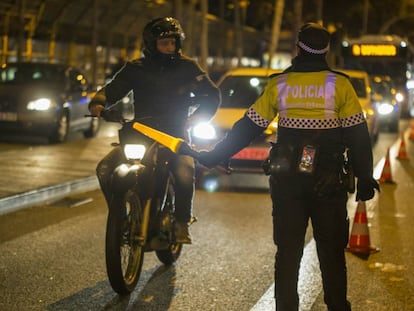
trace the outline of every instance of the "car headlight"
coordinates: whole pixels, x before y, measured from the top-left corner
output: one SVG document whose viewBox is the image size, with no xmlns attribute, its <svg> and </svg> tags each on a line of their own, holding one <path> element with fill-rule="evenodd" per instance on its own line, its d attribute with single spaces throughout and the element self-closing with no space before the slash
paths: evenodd
<svg viewBox="0 0 414 311">
<path fill-rule="evenodd" d="M 50 109 L 56 106 L 55 103 L 55 102 L 48 98 L 39 98 L 39 99 L 31 101 L 27 104 L 27 109 L 30 110 L 45 111 Z"/>
<path fill-rule="evenodd" d="M 402 93 L 398 92 L 395 96 L 396 100 L 400 103 L 404 100 L 404 95 Z"/>
<path fill-rule="evenodd" d="M 200 123 L 193 127 L 192 132 L 192 136 L 202 139 L 216 139 L 216 137 L 217 137 L 215 128 L 210 124 L 205 122 L 206 123 Z"/>
<path fill-rule="evenodd" d="M 138 144 L 126 144 L 124 147 L 124 153 L 127 159 L 136 160 L 141 160 L 143 157 L 146 151 L 146 147 L 144 145 Z"/>
<path fill-rule="evenodd" d="M 387 115 L 392 113 L 394 109 L 394 106 L 391 104 L 387 102 L 382 102 L 384 103 L 380 103 L 377 108 L 379 114 L 383 115 Z"/>
</svg>

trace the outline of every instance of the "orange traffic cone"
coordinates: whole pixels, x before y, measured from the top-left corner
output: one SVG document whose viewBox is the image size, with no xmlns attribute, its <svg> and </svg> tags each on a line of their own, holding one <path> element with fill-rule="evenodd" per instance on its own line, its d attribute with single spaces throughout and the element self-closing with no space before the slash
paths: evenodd
<svg viewBox="0 0 414 311">
<path fill-rule="evenodd" d="M 391 168 L 390 165 L 390 161 L 389 156 L 390 148 L 388 148 L 384 165 L 380 178 L 378 181 L 381 183 L 389 183 L 393 184 L 395 183 L 392 178 Z"/>
<path fill-rule="evenodd" d="M 368 259 L 369 255 L 378 252 L 379 248 L 371 246 L 369 233 L 368 222 L 366 212 L 366 206 L 364 201 L 358 201 L 357 209 L 356 210 L 352 227 L 351 234 L 349 240 L 348 246 L 346 250 L 364 259 Z"/>
<path fill-rule="evenodd" d="M 401 136 L 401 141 L 399 150 L 398 154 L 396 158 L 402 160 L 407 160 L 408 158 L 408 156 L 406 150 L 405 144 L 404 133 L 402 133 Z"/>
</svg>

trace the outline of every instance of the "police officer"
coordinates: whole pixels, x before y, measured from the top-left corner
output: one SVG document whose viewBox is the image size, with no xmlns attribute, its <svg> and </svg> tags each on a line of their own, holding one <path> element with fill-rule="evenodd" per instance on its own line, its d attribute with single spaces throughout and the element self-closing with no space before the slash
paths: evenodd
<svg viewBox="0 0 414 311">
<path fill-rule="evenodd" d="M 357 181 L 357 200 L 370 200 L 374 195 L 374 189 L 380 189 L 373 177 L 373 159 L 370 139 L 365 118 L 356 94 L 347 76 L 331 70 L 325 58 L 329 48 L 330 34 L 326 29 L 315 23 L 306 23 L 300 29 L 297 39 L 297 55 L 292 61 L 292 65 L 282 73 L 271 76 L 263 93 L 234 126 L 225 139 L 218 143 L 211 152 L 201 151 L 198 159 L 201 164 L 211 167 L 226 159 L 249 144 L 252 139 L 261 134 L 277 114 L 279 115 L 277 141 L 272 148 L 265 171 L 270 175 L 270 189 L 273 206 L 272 210 L 274 231 L 274 241 L 277 246 L 275 265 L 275 289 L 276 311 L 298 310 L 299 304 L 297 285 L 300 262 L 303 252 L 305 234 L 309 219 L 311 220 L 323 279 L 324 300 L 330 311 L 351 310 L 350 304 L 347 300 L 347 277 L 344 250 L 347 244 L 349 233 L 349 222 L 346 209 L 348 188 L 343 171 L 345 149 L 349 148 L 350 156 Z"/>
<path fill-rule="evenodd" d="M 125 96 L 132 90 L 134 98 L 134 118 L 147 125 L 174 136 L 189 140 L 187 128 L 199 120 L 208 120 L 215 114 L 221 99 L 219 90 L 206 73 L 196 61 L 183 55 L 181 48 L 184 33 L 178 20 L 171 17 L 153 19 L 143 29 L 144 57 L 128 62 L 118 71 L 110 82 L 102 88 L 90 102 L 89 109 L 92 115 L 99 116 L 103 109 L 114 104 Z M 192 207 L 194 191 L 195 165 L 192 157 L 181 155 L 173 155 L 169 165 L 175 179 L 176 191 L 176 238 L 177 242 L 191 244 L 191 239 L 188 224 L 192 216 Z M 115 148 L 97 165 L 97 178 L 108 202 L 110 197 L 108 186 L 108 179 L 113 168 L 117 166 L 123 157 L 120 148 Z M 194 113 L 190 114 L 193 107 L 197 109 Z"/>
</svg>

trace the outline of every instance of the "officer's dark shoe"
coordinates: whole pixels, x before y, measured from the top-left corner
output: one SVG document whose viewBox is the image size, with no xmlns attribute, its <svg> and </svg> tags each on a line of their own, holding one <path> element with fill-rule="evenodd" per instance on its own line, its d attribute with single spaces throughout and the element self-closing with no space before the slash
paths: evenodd
<svg viewBox="0 0 414 311">
<path fill-rule="evenodd" d="M 191 236 L 189 230 L 189 225 L 186 223 L 176 223 L 175 228 L 175 235 L 176 241 L 177 243 L 186 244 L 192 244 L 192 241 Z"/>
</svg>

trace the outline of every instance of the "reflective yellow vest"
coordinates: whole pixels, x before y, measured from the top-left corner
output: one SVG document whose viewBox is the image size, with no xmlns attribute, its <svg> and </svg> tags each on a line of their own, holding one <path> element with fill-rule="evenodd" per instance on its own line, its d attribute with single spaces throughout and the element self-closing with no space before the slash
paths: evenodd
<svg viewBox="0 0 414 311">
<path fill-rule="evenodd" d="M 247 112 L 247 116 L 259 126 L 265 127 L 278 115 L 278 126 L 299 129 L 329 129 L 343 127 L 348 127 L 365 122 L 365 120 L 360 103 L 353 87 L 347 77 L 330 71 L 321 71 L 319 72 L 292 72 L 279 74 L 270 78 L 265 90 Z"/>
</svg>

